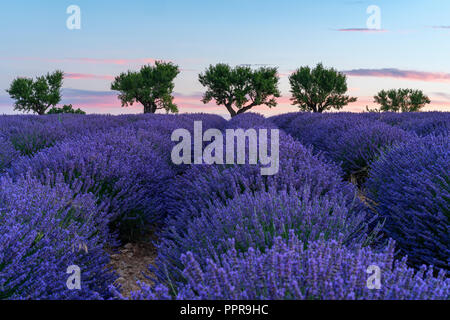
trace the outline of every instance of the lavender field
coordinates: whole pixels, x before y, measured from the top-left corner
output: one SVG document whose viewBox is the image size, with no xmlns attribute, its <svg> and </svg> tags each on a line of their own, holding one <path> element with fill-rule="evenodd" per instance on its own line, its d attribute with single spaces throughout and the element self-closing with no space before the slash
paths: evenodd
<svg viewBox="0 0 450 320">
<path fill-rule="evenodd" d="M 155 114 L 117 116 L 91 115 L 0 116 L 0 299 L 238 299 L 325 299 L 449 299 L 450 137 L 450 113 L 439 112 L 381 113 L 330 113 L 318 114 L 297 112 L 266 118 L 254 113 L 239 114 L 228 121 L 218 115 L 202 114 L 163 115 Z M 174 131 L 182 127 L 193 133 L 195 121 L 201 121 L 203 129 L 279 129 L 279 170 L 275 175 L 260 175 L 261 164 L 174 164 L 170 156 L 176 143 L 170 138 Z M 154 249 L 152 260 L 142 271 L 145 275 L 130 289 L 117 280 L 123 277 L 111 259 L 127 245 L 146 243 Z M 72 289 L 70 265 L 79 273 L 81 286 Z"/>
</svg>

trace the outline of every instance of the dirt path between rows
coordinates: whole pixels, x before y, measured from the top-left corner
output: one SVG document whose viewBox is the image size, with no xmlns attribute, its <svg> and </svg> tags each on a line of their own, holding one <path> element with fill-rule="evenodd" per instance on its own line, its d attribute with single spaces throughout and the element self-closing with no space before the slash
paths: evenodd
<svg viewBox="0 0 450 320">
<path fill-rule="evenodd" d="M 116 253 L 111 254 L 111 259 L 110 266 L 120 275 L 116 282 L 121 285 L 121 294 L 126 297 L 130 297 L 130 292 L 139 290 L 139 287 L 136 282 L 140 281 L 148 283 L 151 282 L 144 276 L 144 272 L 147 276 L 151 274 L 148 269 L 149 265 L 154 263 L 157 254 L 154 245 L 147 243 L 129 243 L 117 249 Z"/>
</svg>

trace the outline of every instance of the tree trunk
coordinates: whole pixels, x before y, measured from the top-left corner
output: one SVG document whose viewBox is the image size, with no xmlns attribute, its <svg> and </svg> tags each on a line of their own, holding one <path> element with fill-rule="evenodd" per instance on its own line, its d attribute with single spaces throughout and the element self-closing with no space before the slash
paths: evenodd
<svg viewBox="0 0 450 320">
<path fill-rule="evenodd" d="M 230 114 L 232 118 L 236 116 L 237 115 L 236 111 L 231 107 L 233 106 L 226 105 L 226 107 Z"/>
<path fill-rule="evenodd" d="M 311 112 L 316 113 L 318 112 L 317 107 L 317 105 L 312 103 L 308 103 L 308 107 L 309 111 L 313 111 Z"/>
<path fill-rule="evenodd" d="M 41 108 L 37 110 L 38 115 L 45 115 L 46 111 L 46 109 L 42 108 Z"/>
<path fill-rule="evenodd" d="M 238 110 L 236 114 L 237 115 L 244 113 L 247 111 L 251 110 L 251 108 L 252 108 L 256 105 L 251 104 L 251 105 L 246 106 Z"/>
<path fill-rule="evenodd" d="M 155 113 L 156 111 L 156 105 L 151 104 L 148 104 L 144 105 L 144 114 L 151 113 Z"/>
</svg>

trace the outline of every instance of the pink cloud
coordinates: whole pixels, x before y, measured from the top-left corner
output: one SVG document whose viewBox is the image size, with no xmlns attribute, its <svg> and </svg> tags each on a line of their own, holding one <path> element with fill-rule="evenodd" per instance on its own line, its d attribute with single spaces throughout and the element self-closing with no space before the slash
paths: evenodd
<svg viewBox="0 0 450 320">
<path fill-rule="evenodd" d="M 65 78 L 70 79 L 77 79 L 75 80 L 82 79 L 94 79 L 109 80 L 113 80 L 115 79 L 114 76 L 108 75 L 97 75 L 93 74 L 75 73 L 65 73 Z"/>
<path fill-rule="evenodd" d="M 214 101 L 213 101 L 205 105 L 202 101 L 202 93 L 185 94 L 175 93 L 174 96 L 174 103 L 177 104 L 178 108 L 180 112 L 208 112 L 215 113 L 226 110 L 221 106 L 217 106 Z"/>
<path fill-rule="evenodd" d="M 418 81 L 433 82 L 450 82 L 450 73 L 434 72 L 427 72 L 408 70 L 401 70 L 393 68 L 384 68 L 382 69 L 357 69 L 344 71 L 342 72 L 349 76 L 364 77 L 385 77 Z"/>
<path fill-rule="evenodd" d="M 292 96 L 282 96 L 278 98 L 276 98 L 277 103 L 280 105 L 290 105 L 292 104 L 291 97 Z"/>
<path fill-rule="evenodd" d="M 285 72 L 278 72 L 277 75 L 281 78 L 289 77 L 294 71 L 289 71 Z"/>
<path fill-rule="evenodd" d="M 95 91 L 74 89 L 67 88 L 69 89 L 63 89 L 62 96 L 63 98 L 61 104 L 71 104 L 84 110 L 100 108 L 105 107 L 120 107 L 120 102 L 117 97 L 117 93 L 112 91 Z"/>
</svg>

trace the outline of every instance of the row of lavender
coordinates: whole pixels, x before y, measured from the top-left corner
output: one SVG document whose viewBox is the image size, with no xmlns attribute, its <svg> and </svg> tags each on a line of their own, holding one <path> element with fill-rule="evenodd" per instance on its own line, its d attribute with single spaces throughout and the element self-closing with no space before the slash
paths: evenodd
<svg viewBox="0 0 450 320">
<path fill-rule="evenodd" d="M 0 117 L 0 160 L 0 299 L 53 299 L 76 298 L 88 299 L 111 298 L 110 287 L 118 276 L 108 269 L 109 255 L 105 252 L 116 247 L 121 239 L 128 240 L 138 237 L 150 225 L 161 221 L 165 218 L 164 198 L 173 181 L 185 168 L 173 165 L 170 160 L 172 145 L 170 138 L 172 131 L 178 128 L 192 128 L 194 120 L 202 120 L 206 129 L 210 126 L 219 129 L 226 121 L 218 116 L 201 115 L 171 116 L 160 115 L 111 117 L 107 116 L 67 116 L 38 117 L 10 116 Z M 82 290 L 67 290 L 67 267 L 72 265 L 81 267 Z"/>
<path fill-rule="evenodd" d="M 289 114 L 273 117 L 271 120 L 305 145 L 311 146 L 315 153 L 320 153 L 344 169 L 344 178 L 353 178 L 359 184 L 361 195 L 369 205 L 384 221 L 384 230 L 388 237 L 395 239 L 402 255 L 408 255 L 410 262 L 416 265 L 425 263 L 449 270 L 450 245 L 449 230 L 450 202 L 450 136 L 450 113 L 435 112 L 431 113 L 411 113 L 403 114 L 389 113 L 347 114 L 343 113 L 322 115 L 308 114 Z"/>
<path fill-rule="evenodd" d="M 346 299 L 449 299 L 448 263 L 449 151 L 448 114 L 384 115 L 327 115 L 289 114 L 268 120 L 253 114 L 244 114 L 227 122 L 218 116 L 206 115 L 165 116 L 161 115 L 108 117 L 104 116 L 0 117 L 0 235 L 0 299 L 63 298 L 99 299 L 121 298 L 114 281 L 117 277 L 107 266 L 109 258 L 105 250 L 116 247 L 119 239 L 137 239 L 151 225 L 159 226 L 156 264 L 149 267 L 154 278 L 131 296 L 137 299 Z M 170 134 L 177 128 L 192 129 L 194 120 L 203 120 L 203 128 L 282 128 L 289 134 L 280 134 L 280 172 L 274 176 L 261 176 L 258 165 L 221 165 L 177 166 L 172 163 Z M 359 185 L 370 191 L 370 201 L 362 201 L 358 189 L 345 179 L 361 169 L 369 171 L 369 180 Z M 67 290 L 67 265 L 80 266 L 83 286 L 81 290 Z M 371 264 L 382 269 L 382 289 L 377 291 L 367 288 L 367 268 Z M 434 130 L 438 137 L 420 137 L 409 128 L 414 120 L 423 123 L 421 131 Z M 411 184 L 416 182 L 415 171 L 423 184 L 411 191 Z M 434 265 L 448 270 L 439 272 L 421 264 Z"/>
</svg>

